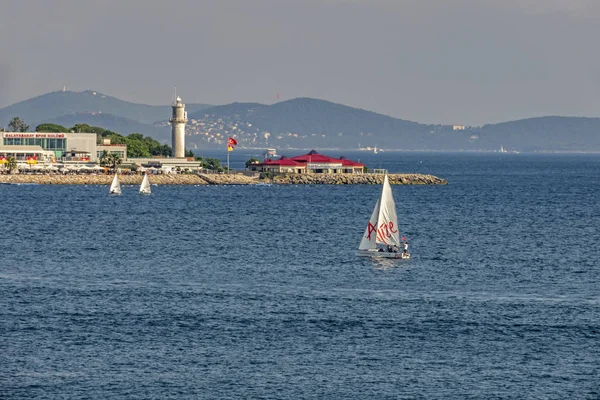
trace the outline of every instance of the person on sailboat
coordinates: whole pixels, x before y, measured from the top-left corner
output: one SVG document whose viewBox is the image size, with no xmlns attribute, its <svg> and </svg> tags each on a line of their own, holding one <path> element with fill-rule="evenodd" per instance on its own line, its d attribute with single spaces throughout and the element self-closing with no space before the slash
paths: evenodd
<svg viewBox="0 0 600 400">
<path fill-rule="evenodd" d="M 393 251 L 394 253 L 398 253 L 398 246 L 396 245 L 393 246 Z"/>
<path fill-rule="evenodd" d="M 408 242 L 406 242 L 408 241 L 404 242 L 403 247 L 403 253 L 406 254 L 408 253 Z"/>
</svg>

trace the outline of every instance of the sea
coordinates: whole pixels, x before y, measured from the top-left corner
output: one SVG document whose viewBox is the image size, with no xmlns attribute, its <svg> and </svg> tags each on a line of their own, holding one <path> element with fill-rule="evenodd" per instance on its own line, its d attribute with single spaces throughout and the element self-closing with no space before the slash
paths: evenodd
<svg viewBox="0 0 600 400">
<path fill-rule="evenodd" d="M 382 153 L 323 151 L 326 155 L 344 156 L 390 172 L 433 174 L 449 181 L 447 186 L 393 186 L 401 232 L 409 241 L 410 260 L 371 260 L 354 255 L 382 187 L 373 185 L 152 186 L 152 196 L 139 196 L 137 186 L 123 186 L 123 196 L 109 196 L 107 186 L 0 185 L 0 398 L 13 399 L 188 399 L 304 399 L 600 399 L 600 154 L 546 154 L 387 152 Z M 237 150 L 231 153 L 231 168 L 243 168 L 244 161 L 261 152 Z M 206 153 L 205 157 L 225 158 L 224 152 Z"/>
</svg>

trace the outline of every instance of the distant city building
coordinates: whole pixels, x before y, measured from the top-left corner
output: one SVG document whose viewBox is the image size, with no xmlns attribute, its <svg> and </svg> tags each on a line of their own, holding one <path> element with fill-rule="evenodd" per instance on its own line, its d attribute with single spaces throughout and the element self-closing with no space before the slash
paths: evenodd
<svg viewBox="0 0 600 400">
<path fill-rule="evenodd" d="M 175 101 L 172 105 L 172 116 L 169 120 L 172 126 L 172 143 L 173 157 L 178 158 L 185 158 L 185 126 L 188 120 L 187 117 L 187 113 L 185 110 L 185 104 L 183 104 L 181 98 L 177 97 Z"/>
<path fill-rule="evenodd" d="M 349 160 L 344 157 L 336 158 L 323 155 L 313 150 L 306 154 L 290 158 L 284 157 L 275 160 L 271 159 L 266 159 L 262 162 L 255 163 L 248 165 L 248 170 L 260 172 L 287 173 L 296 173 L 300 174 L 311 173 L 342 173 L 359 174 L 363 173 L 365 165 L 354 161 Z"/>
<path fill-rule="evenodd" d="M 456 131 L 461 130 L 465 130 L 465 125 L 453 125 L 453 130 Z"/>
</svg>

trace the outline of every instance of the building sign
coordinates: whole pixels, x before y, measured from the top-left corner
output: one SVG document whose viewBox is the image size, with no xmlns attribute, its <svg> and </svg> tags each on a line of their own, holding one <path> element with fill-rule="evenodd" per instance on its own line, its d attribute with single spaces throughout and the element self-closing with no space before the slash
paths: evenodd
<svg viewBox="0 0 600 400">
<path fill-rule="evenodd" d="M 35 132 L 37 133 L 3 133 L 3 137 L 6 138 L 29 138 L 38 139 L 36 138 L 44 139 L 51 138 L 49 139 L 61 138 L 65 138 L 65 134 L 63 133 L 39 133 Z"/>
</svg>

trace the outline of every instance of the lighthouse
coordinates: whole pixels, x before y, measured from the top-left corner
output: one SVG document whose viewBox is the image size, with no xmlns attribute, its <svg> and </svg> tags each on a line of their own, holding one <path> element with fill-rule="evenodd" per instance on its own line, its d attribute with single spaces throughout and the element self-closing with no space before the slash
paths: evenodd
<svg viewBox="0 0 600 400">
<path fill-rule="evenodd" d="M 172 128 L 172 144 L 173 156 L 176 158 L 185 158 L 185 126 L 188 120 L 187 117 L 187 113 L 180 97 L 176 97 L 175 101 L 172 105 L 172 116 L 169 121 L 171 122 Z"/>
</svg>

